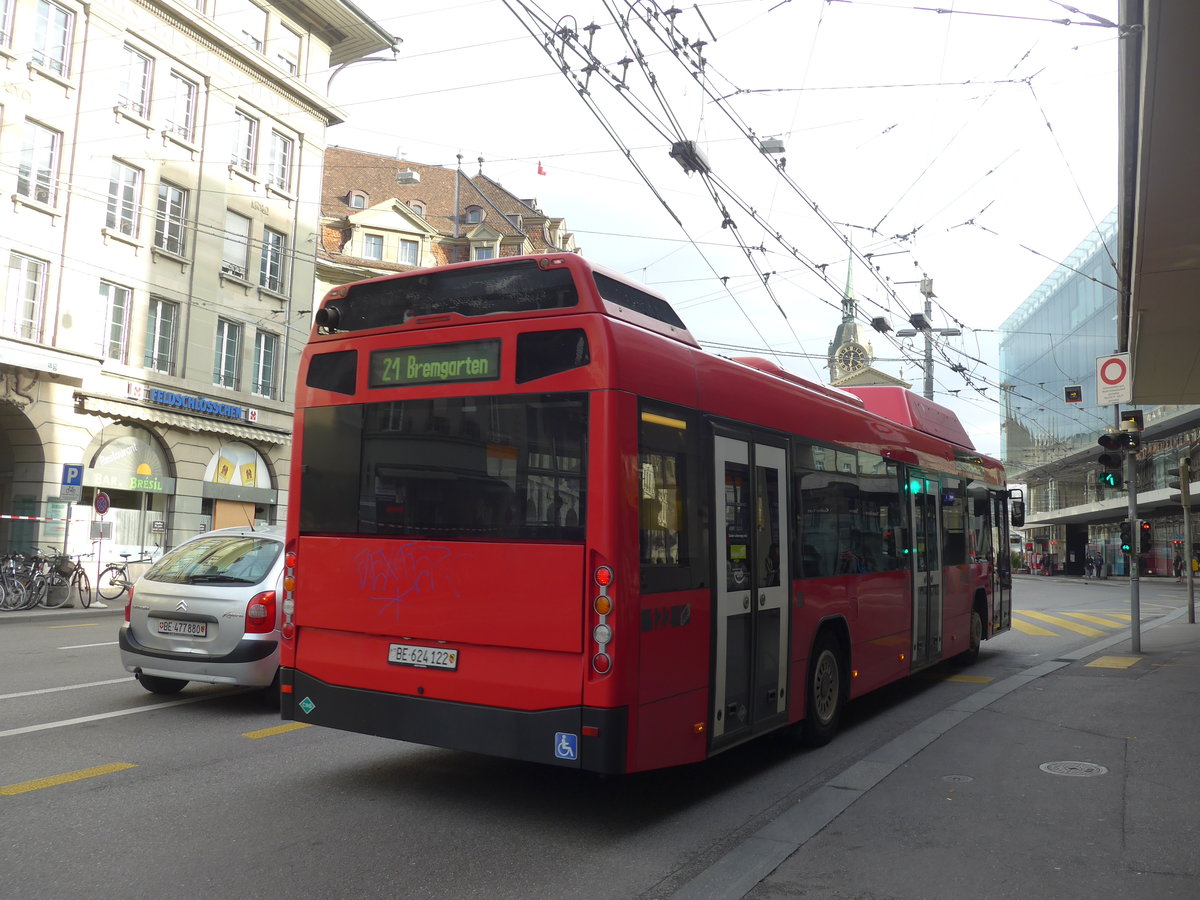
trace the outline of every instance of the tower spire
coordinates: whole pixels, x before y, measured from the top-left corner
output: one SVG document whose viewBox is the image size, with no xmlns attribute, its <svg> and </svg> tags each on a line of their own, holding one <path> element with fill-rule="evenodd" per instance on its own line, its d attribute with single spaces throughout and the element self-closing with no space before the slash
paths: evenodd
<svg viewBox="0 0 1200 900">
<path fill-rule="evenodd" d="M 846 285 L 842 302 L 842 322 L 845 323 L 853 322 L 856 317 L 856 303 L 853 286 L 853 270 L 854 254 L 851 246 L 850 248 Z"/>
</svg>

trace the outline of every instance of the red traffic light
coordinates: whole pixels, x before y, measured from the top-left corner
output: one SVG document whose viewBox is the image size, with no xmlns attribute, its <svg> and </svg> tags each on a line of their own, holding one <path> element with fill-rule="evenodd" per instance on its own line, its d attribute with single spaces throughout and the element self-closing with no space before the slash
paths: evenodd
<svg viewBox="0 0 1200 900">
<path fill-rule="evenodd" d="M 1103 448 L 1107 450 L 1118 450 L 1122 448 L 1124 443 L 1120 435 L 1109 433 L 1104 433 L 1098 439 L 1098 444 Z"/>
</svg>

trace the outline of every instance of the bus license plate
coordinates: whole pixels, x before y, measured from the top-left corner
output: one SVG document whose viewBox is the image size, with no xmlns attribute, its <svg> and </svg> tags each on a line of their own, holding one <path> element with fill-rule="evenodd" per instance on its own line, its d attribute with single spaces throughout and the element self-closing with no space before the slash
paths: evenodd
<svg viewBox="0 0 1200 900">
<path fill-rule="evenodd" d="M 207 637 L 207 623 L 165 619 L 156 621 L 156 630 L 158 634 L 191 637 Z"/>
<path fill-rule="evenodd" d="M 409 645 L 390 644 L 387 661 L 393 664 L 426 668 L 437 668 L 453 670 L 457 669 L 458 651 L 454 649 Z"/>
</svg>

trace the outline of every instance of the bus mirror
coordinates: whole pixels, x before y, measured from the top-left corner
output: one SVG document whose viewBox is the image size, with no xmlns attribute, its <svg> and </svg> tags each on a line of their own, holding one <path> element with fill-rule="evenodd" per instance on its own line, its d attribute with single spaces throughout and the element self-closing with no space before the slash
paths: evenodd
<svg viewBox="0 0 1200 900">
<path fill-rule="evenodd" d="M 1024 526 L 1025 522 L 1025 504 L 1023 500 L 1013 500 L 1010 507 L 1011 511 L 1011 522 L 1013 527 L 1020 528 Z"/>
</svg>

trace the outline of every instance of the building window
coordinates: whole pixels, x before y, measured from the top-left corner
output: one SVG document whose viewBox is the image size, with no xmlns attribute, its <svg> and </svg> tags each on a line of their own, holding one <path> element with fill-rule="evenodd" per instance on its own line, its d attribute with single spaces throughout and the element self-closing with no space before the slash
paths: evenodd
<svg viewBox="0 0 1200 900">
<path fill-rule="evenodd" d="M 151 296 L 148 308 L 144 363 L 145 367 L 162 373 L 173 374 L 174 369 L 178 312 L 178 304 Z"/>
<path fill-rule="evenodd" d="M 400 242 L 399 262 L 408 265 L 418 265 L 419 249 L 419 241 L 403 239 Z"/>
<path fill-rule="evenodd" d="M 284 191 L 289 190 L 290 185 L 293 149 L 294 143 L 292 139 L 272 130 L 269 148 L 268 165 L 268 183 Z"/>
<path fill-rule="evenodd" d="M 221 271 L 222 273 L 244 281 L 247 277 L 249 234 L 250 230 L 250 218 L 227 210 Z"/>
<path fill-rule="evenodd" d="M 360 191 L 352 191 L 348 196 L 347 202 L 349 207 L 353 209 L 365 209 L 368 195 Z"/>
<path fill-rule="evenodd" d="M 471 206 L 466 208 L 466 220 L 467 224 L 475 224 L 480 223 L 483 219 L 483 211 L 481 207 L 477 206 Z"/>
<path fill-rule="evenodd" d="M 107 324 L 105 334 L 104 354 L 106 358 L 116 360 L 123 363 L 127 361 L 129 319 L 131 308 L 131 299 L 132 293 L 130 289 L 105 281 L 100 281 L 100 297 L 107 310 Z"/>
<path fill-rule="evenodd" d="M 262 251 L 260 269 L 260 285 L 268 290 L 278 293 L 282 293 L 284 289 L 283 273 L 284 269 L 284 256 L 286 248 L 286 235 L 268 228 L 263 228 Z"/>
<path fill-rule="evenodd" d="M 168 133 L 188 142 L 193 140 L 197 92 L 197 84 L 176 72 L 172 72 L 170 76 L 168 94 L 161 99 L 166 108 L 165 127 Z"/>
<path fill-rule="evenodd" d="M 491 246 L 476 246 L 473 251 L 475 260 L 489 260 L 495 258 L 495 249 Z"/>
<path fill-rule="evenodd" d="M 46 262 L 13 252 L 10 259 L 4 307 L 3 331 L 5 335 L 36 341 L 41 341 L 41 327 L 47 269 Z"/>
<path fill-rule="evenodd" d="M 258 121 L 252 117 L 238 110 L 234 113 L 235 118 L 234 123 L 235 135 L 231 161 L 234 166 L 246 172 L 253 173 L 255 169 L 255 164 L 257 152 L 257 141 Z"/>
<path fill-rule="evenodd" d="M 106 221 L 107 227 L 127 236 L 133 237 L 137 235 L 139 222 L 142 171 L 119 161 L 114 159 L 111 172 Z"/>
<path fill-rule="evenodd" d="M 295 76 L 299 71 L 299 62 L 301 51 L 301 36 L 280 22 L 273 38 L 274 50 L 273 56 L 277 65 L 289 74 Z"/>
<path fill-rule="evenodd" d="M 364 258 L 375 260 L 383 260 L 383 237 L 379 235 L 364 235 Z"/>
<path fill-rule="evenodd" d="M 188 192 L 167 182 L 163 182 L 159 185 L 154 245 L 173 254 L 181 256 L 185 254 L 184 230 L 188 203 Z"/>
<path fill-rule="evenodd" d="M 118 77 L 117 100 L 119 106 L 137 116 L 144 118 L 148 116 L 150 100 L 150 89 L 152 73 L 152 58 L 127 45 L 124 48 L 124 61 Z"/>
<path fill-rule="evenodd" d="M 409 206 L 413 213 L 422 217 L 425 215 L 425 208 L 424 204 L 418 201 L 410 201 Z"/>
<path fill-rule="evenodd" d="M 7 47 L 11 47 L 12 37 L 12 25 L 14 4 L 15 0 L 0 0 L 0 46 Z"/>
<path fill-rule="evenodd" d="M 65 8 L 48 0 L 39 0 L 34 35 L 33 63 L 61 76 L 69 76 L 70 52 L 73 35 L 74 14 Z"/>
<path fill-rule="evenodd" d="M 241 326 L 227 319 L 219 318 L 216 332 L 214 362 L 213 384 L 235 389 L 238 387 L 238 367 L 240 351 Z"/>
<path fill-rule="evenodd" d="M 269 398 L 274 397 L 276 362 L 278 353 L 279 339 L 277 335 L 268 332 L 260 331 L 256 333 L 253 362 L 252 392 L 257 395 Z"/>
<path fill-rule="evenodd" d="M 56 175 L 61 137 L 59 133 L 26 119 L 24 130 L 21 155 L 18 167 L 17 194 L 43 204 L 52 205 L 56 202 Z"/>
</svg>

